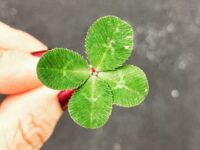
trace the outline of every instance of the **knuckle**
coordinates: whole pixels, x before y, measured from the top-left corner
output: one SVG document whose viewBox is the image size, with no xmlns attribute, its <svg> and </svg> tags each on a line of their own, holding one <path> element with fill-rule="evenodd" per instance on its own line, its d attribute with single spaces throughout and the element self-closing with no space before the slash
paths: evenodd
<svg viewBox="0 0 200 150">
<path fill-rule="evenodd" d="M 39 149 L 44 143 L 48 137 L 48 130 L 49 126 L 47 122 L 37 119 L 32 115 L 31 114 L 28 118 L 30 119 L 26 119 L 19 122 L 19 131 L 21 135 L 23 142 L 32 147 L 32 149 Z"/>
</svg>

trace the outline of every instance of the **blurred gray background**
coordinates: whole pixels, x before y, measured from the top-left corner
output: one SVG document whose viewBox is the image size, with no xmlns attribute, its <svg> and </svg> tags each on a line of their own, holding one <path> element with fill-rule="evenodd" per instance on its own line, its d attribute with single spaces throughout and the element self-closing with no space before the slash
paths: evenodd
<svg viewBox="0 0 200 150">
<path fill-rule="evenodd" d="M 42 149 L 45 150 L 143 150 L 199 150 L 200 144 L 200 0 L 90 0 L 7 0 L 0 0 L 0 20 L 34 35 L 50 47 L 66 47 L 84 54 L 84 40 L 86 32 L 91 23 L 99 17 L 106 15 L 116 15 L 127 21 L 134 27 L 135 35 L 135 45 L 133 54 L 128 62 L 143 68 L 149 78 L 150 88 L 150 92 L 145 102 L 138 107 L 127 109 L 115 107 L 109 121 L 103 128 L 92 130 L 81 128 L 72 121 L 67 112 L 63 116 L 56 128 L 54 134 Z"/>
</svg>

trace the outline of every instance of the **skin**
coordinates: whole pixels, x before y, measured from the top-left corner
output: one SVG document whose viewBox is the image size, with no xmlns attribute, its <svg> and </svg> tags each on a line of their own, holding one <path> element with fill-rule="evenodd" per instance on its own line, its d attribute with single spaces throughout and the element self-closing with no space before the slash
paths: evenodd
<svg viewBox="0 0 200 150">
<path fill-rule="evenodd" d="M 47 47 L 39 41 L 32 36 L 22 31 L 17 30 L 10 27 L 1 22 L 0 23 L 0 94 L 5 94 L 9 95 L 3 101 L 0 105 L 0 150 L 39 150 L 51 135 L 54 129 L 56 124 L 61 116 L 63 112 L 57 99 L 57 95 L 59 91 L 52 90 L 42 86 L 38 80 L 36 74 L 36 65 L 39 59 L 40 58 L 30 55 L 30 51 L 31 52 L 48 49 Z"/>
</svg>

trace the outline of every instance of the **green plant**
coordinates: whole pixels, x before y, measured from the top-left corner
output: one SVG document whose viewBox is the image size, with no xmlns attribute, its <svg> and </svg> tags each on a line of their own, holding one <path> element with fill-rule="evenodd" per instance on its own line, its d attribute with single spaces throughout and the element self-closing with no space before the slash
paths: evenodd
<svg viewBox="0 0 200 150">
<path fill-rule="evenodd" d="M 68 107 L 69 114 L 76 123 L 85 128 L 98 128 L 105 124 L 107 120 L 108 120 L 112 110 L 112 105 L 115 104 L 124 107 L 131 107 L 140 104 L 145 98 L 149 90 L 148 83 L 145 73 L 138 67 L 131 65 L 122 65 L 128 58 L 131 55 L 133 47 L 133 31 L 130 25 L 117 17 L 111 16 L 105 16 L 94 22 L 88 31 L 85 42 L 86 52 L 88 59 L 92 66 L 89 66 L 82 56 L 77 53 L 65 48 L 56 48 L 44 54 L 37 66 L 37 71 L 38 77 L 43 84 L 51 88 L 60 90 L 77 88 L 76 92 L 73 95 L 70 100 Z"/>
</svg>

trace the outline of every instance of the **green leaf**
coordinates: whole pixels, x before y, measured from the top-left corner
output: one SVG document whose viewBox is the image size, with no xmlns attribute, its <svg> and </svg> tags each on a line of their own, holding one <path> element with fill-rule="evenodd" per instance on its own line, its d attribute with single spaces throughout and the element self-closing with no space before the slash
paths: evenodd
<svg viewBox="0 0 200 150">
<path fill-rule="evenodd" d="M 61 48 L 56 48 L 44 54 L 40 60 L 37 66 L 37 73 L 38 77 L 43 84 L 53 89 L 63 90 L 64 89 L 70 89 L 75 88 L 81 85 L 89 77 L 90 73 L 90 69 L 87 63 L 79 54 L 67 49 Z"/>
<path fill-rule="evenodd" d="M 84 85 L 77 90 L 73 95 L 69 103 L 68 108 L 69 113 L 73 120 L 78 124 L 83 127 L 88 128 L 98 128 L 104 125 L 107 121 L 111 113 L 112 109 L 112 94 L 108 85 L 96 76 L 91 76 Z"/>
<path fill-rule="evenodd" d="M 139 68 L 135 66 L 130 65 L 127 65 L 123 66 L 114 71 L 104 72 L 100 72 L 98 76 L 107 82 L 110 86 L 112 90 L 114 99 L 114 104 L 125 107 L 130 107 L 135 106 L 141 103 L 145 98 L 148 93 L 149 88 L 148 83 L 148 81 L 144 72 Z"/>
<path fill-rule="evenodd" d="M 105 71 L 112 70 L 122 65 L 128 58 L 131 54 L 133 47 L 133 31 L 130 25 L 117 17 L 111 16 L 107 16 L 101 18 L 94 22 L 94 23 L 89 29 L 87 33 L 85 47 L 86 45 L 86 52 L 88 56 L 88 58 L 90 62 L 94 68 L 99 71 Z"/>
</svg>

